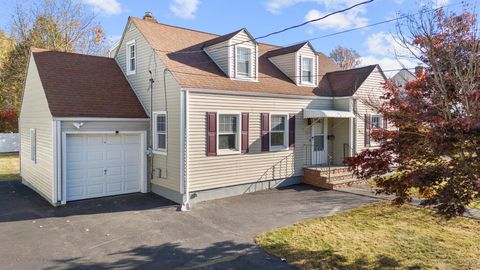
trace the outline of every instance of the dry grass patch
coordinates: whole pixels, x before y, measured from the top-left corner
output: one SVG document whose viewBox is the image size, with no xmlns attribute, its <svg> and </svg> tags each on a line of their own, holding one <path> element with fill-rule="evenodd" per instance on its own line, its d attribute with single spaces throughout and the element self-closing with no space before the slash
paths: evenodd
<svg viewBox="0 0 480 270">
<path fill-rule="evenodd" d="M 257 243 L 268 252 L 275 255 L 286 259 L 290 263 L 303 269 L 480 269 L 480 222 L 466 218 L 461 217 L 446 221 L 439 218 L 432 211 L 408 205 L 400 206 L 393 206 L 389 203 L 385 202 L 369 205 L 332 216 L 313 219 L 295 224 L 291 226 L 263 234 L 256 239 Z"/>
<path fill-rule="evenodd" d="M 0 156 L 0 181 L 7 180 L 18 180 L 20 179 L 19 170 L 19 157 L 18 153 L 1 153 Z"/>
</svg>

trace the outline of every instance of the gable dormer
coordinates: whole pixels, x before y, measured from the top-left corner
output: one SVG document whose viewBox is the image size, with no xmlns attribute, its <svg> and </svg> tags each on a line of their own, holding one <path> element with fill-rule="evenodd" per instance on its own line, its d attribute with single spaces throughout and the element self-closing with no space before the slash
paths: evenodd
<svg viewBox="0 0 480 270">
<path fill-rule="evenodd" d="M 240 30 L 215 38 L 204 43 L 203 48 L 205 52 L 229 78 L 233 79 L 257 81 L 258 77 L 258 44 L 246 29 L 240 29 Z"/>
<path fill-rule="evenodd" d="M 267 58 L 298 86 L 306 86 L 310 87 L 318 85 L 318 58 L 316 52 L 313 47 L 309 42 L 306 42 L 282 48 L 268 52 Z"/>
</svg>

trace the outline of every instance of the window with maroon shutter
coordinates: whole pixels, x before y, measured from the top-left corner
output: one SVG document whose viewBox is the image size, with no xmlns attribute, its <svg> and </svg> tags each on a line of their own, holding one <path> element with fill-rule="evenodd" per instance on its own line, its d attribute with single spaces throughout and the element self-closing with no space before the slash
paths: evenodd
<svg viewBox="0 0 480 270">
<path fill-rule="evenodd" d="M 207 115 L 207 156 L 213 156 L 217 155 L 217 149 L 216 145 L 217 135 L 217 113 L 215 112 L 208 112 Z"/>
<path fill-rule="evenodd" d="M 365 114 L 364 134 L 365 143 L 365 147 L 366 147 L 370 146 L 370 142 L 371 124 L 371 115 L 367 114 Z"/>
<path fill-rule="evenodd" d="M 248 153 L 249 149 L 249 113 L 245 113 L 245 112 L 241 114 L 241 118 L 242 123 L 241 128 L 241 152 L 244 153 Z"/>
<path fill-rule="evenodd" d="M 269 113 L 261 113 L 261 151 L 264 152 L 268 152 L 269 150 L 270 139 L 269 130 L 270 129 L 269 124 Z"/>
<path fill-rule="evenodd" d="M 295 114 L 293 113 L 289 115 L 289 147 L 290 149 L 294 149 L 295 147 Z"/>
<path fill-rule="evenodd" d="M 385 118 L 383 118 L 383 128 L 385 129 L 389 128 L 387 127 L 388 123 L 387 125 L 387 119 Z"/>
</svg>

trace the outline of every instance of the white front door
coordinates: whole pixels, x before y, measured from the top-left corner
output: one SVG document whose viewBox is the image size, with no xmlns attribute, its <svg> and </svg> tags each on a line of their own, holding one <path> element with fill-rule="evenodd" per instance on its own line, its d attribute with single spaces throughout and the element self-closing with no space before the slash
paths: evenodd
<svg viewBox="0 0 480 270">
<path fill-rule="evenodd" d="M 312 165 L 321 165 L 327 163 L 327 159 L 326 155 L 327 151 L 327 139 L 326 132 L 327 128 L 326 126 L 327 122 L 326 119 L 322 119 L 312 124 L 312 135 L 311 139 L 312 145 L 312 159 L 311 161 Z"/>
<path fill-rule="evenodd" d="M 142 174 L 142 144 L 141 135 L 137 134 L 68 134 L 66 137 L 66 159 L 64 160 L 66 172 L 66 200 L 68 201 L 99 197 L 123 194 L 127 193 L 140 192 L 141 188 Z"/>
</svg>

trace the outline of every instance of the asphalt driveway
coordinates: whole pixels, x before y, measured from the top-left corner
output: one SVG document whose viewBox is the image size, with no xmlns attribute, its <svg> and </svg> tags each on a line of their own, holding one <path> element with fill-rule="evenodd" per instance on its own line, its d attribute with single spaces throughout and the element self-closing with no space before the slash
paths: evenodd
<svg viewBox="0 0 480 270">
<path fill-rule="evenodd" d="M 218 200 L 196 204 L 190 212 L 179 212 L 173 203 L 153 194 L 135 194 L 68 203 L 67 206 L 53 208 L 35 193 L 18 182 L 0 182 L 0 269 L 210 269 L 294 269 L 278 258 L 266 254 L 254 245 L 254 236 L 278 227 L 289 225 L 298 221 L 318 216 L 331 215 L 339 211 L 350 209 L 376 200 L 375 198 L 335 191 L 327 191 L 304 185 L 299 185 L 284 189 L 264 191 Z"/>
</svg>

